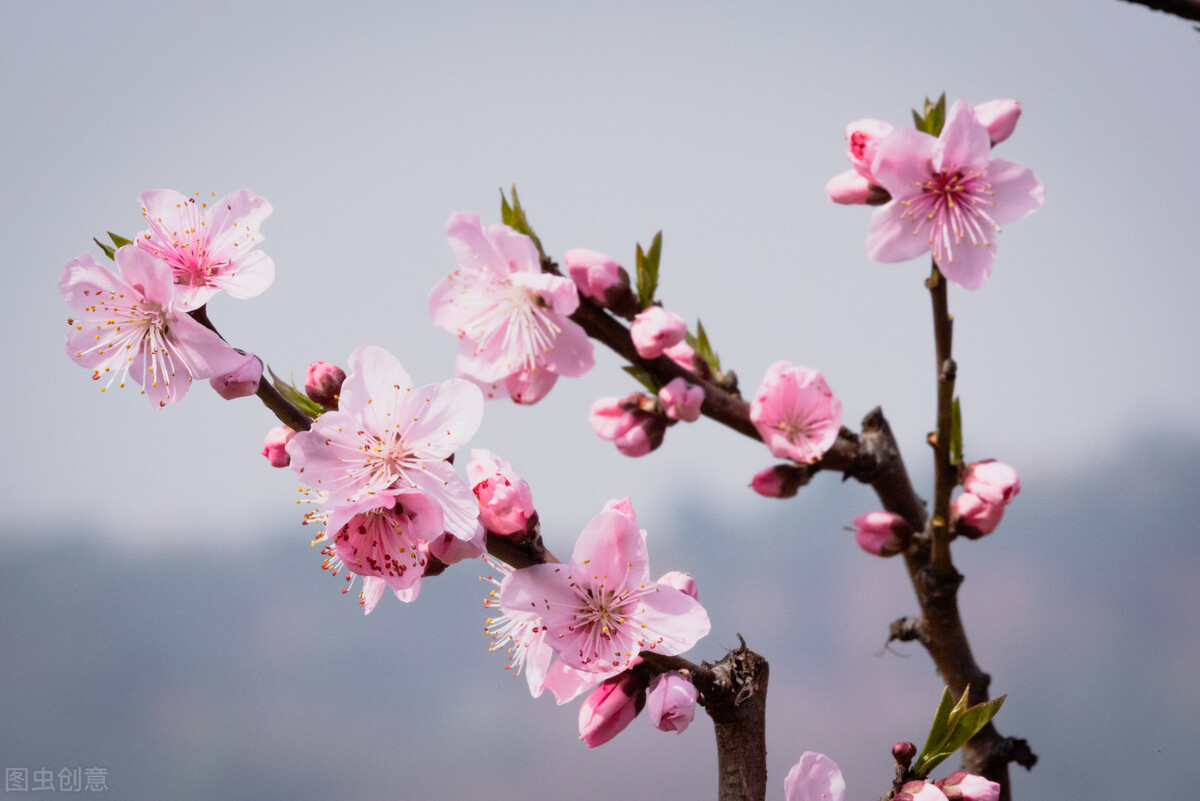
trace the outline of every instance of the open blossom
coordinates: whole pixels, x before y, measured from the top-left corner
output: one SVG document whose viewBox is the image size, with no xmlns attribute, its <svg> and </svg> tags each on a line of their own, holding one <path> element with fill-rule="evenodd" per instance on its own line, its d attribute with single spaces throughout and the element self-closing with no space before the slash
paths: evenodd
<svg viewBox="0 0 1200 801">
<path fill-rule="evenodd" d="M 392 489 L 366 496 L 349 505 L 335 508 L 329 513 L 324 538 L 328 543 L 323 551 L 328 558 L 326 565 L 336 572 L 338 567 L 363 578 L 362 603 L 367 614 L 373 610 L 385 587 L 393 590 L 402 601 L 412 601 L 419 590 L 419 583 L 428 560 L 425 546 L 429 540 L 440 535 L 443 528 L 442 508 L 421 491 Z"/>
<path fill-rule="evenodd" d="M 634 519 L 618 507 L 609 507 L 594 518 L 580 535 L 569 564 L 540 564 L 515 571 L 499 592 L 499 603 L 509 618 L 545 627 L 546 641 L 566 666 L 607 677 L 628 669 L 642 649 L 666 655 L 676 655 L 689 649 L 711 629 L 707 614 L 699 603 L 683 591 L 650 579 L 646 542 Z"/>
<path fill-rule="evenodd" d="M 274 280 L 274 264 L 270 257 L 253 248 L 263 240 L 260 225 L 272 212 L 271 203 L 247 190 L 232 192 L 220 199 L 200 200 L 198 196 L 188 197 L 172 190 L 153 190 L 139 195 L 149 229 L 139 233 L 135 240 L 137 247 L 168 264 L 180 289 L 181 308 L 193 309 L 202 305 L 217 292 L 224 291 L 237 298 L 251 298 L 265 290 Z"/>
<path fill-rule="evenodd" d="M 835 442 L 841 427 L 841 404 L 834 396 L 822 375 L 815 370 L 780 361 L 771 365 L 751 404 L 749 417 L 774 456 L 807 463 L 813 462 L 820 458 Z"/>
<path fill-rule="evenodd" d="M 529 238 L 504 225 L 490 225 L 485 231 L 476 215 L 454 213 L 447 222 L 447 235 L 458 266 L 432 290 L 428 306 L 432 322 L 458 335 L 461 341 L 457 364 L 458 374 L 488 388 L 490 397 L 507 396 L 520 403 L 532 403 L 544 396 L 559 376 L 578 377 L 593 367 L 592 344 L 581 327 L 567 318 L 579 304 L 577 288 L 570 279 L 542 272 L 539 253 Z"/>
<path fill-rule="evenodd" d="M 103 267 L 91 255 L 83 255 L 65 264 L 59 283 L 60 293 L 77 314 L 68 320 L 67 353 L 76 363 L 93 370 L 92 379 L 105 382 L 102 391 L 115 383 L 122 388 L 127 377 L 142 386 L 143 392 L 158 408 L 182 399 L 193 380 L 223 375 L 242 367 L 245 357 L 178 307 L 176 289 L 168 267 L 130 245 L 115 251 L 116 274 Z"/>
<path fill-rule="evenodd" d="M 823 754 L 812 752 L 804 752 L 797 764 L 793 766 L 785 780 L 785 801 L 843 801 L 845 794 L 845 782 L 842 774 L 835 762 Z"/>
<path fill-rule="evenodd" d="M 959 100 L 949 109 L 944 127 L 939 138 L 911 129 L 896 129 L 879 143 L 872 167 L 874 179 L 892 195 L 892 201 L 874 212 L 866 244 L 868 258 L 883 262 L 902 262 L 929 252 L 946 278 L 970 290 L 982 286 L 990 274 L 995 256 L 995 239 L 1000 225 L 1020 219 L 1042 206 L 1044 191 L 1041 182 L 1026 166 L 990 157 L 991 136 L 966 101 Z"/>
<path fill-rule="evenodd" d="M 416 388 L 396 357 L 379 347 L 363 346 L 352 352 L 349 361 L 350 373 L 341 388 L 338 410 L 325 412 L 313 422 L 311 430 L 298 433 L 287 446 L 292 468 L 308 486 L 325 492 L 333 506 L 346 506 L 387 489 L 417 489 L 443 507 L 445 530 L 465 540 L 475 536 L 478 505 L 472 491 L 446 460 L 474 434 L 482 419 L 483 398 L 477 387 L 458 378 Z"/>
</svg>

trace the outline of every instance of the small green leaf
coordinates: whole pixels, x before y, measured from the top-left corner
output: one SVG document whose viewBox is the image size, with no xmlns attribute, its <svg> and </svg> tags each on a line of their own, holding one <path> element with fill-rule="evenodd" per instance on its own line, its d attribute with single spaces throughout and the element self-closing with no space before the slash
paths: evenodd
<svg viewBox="0 0 1200 801">
<path fill-rule="evenodd" d="M 102 242 L 94 237 L 93 240 L 110 260 L 114 260 L 115 256 L 115 248 L 112 247 Z"/>
<path fill-rule="evenodd" d="M 964 711 L 957 721 L 952 734 L 943 747 L 947 757 L 960 748 L 985 726 L 995 715 L 1003 704 L 1006 696 L 1002 696 L 996 699 L 972 707 Z"/>
<path fill-rule="evenodd" d="M 133 244 L 133 241 L 129 239 L 109 231 L 108 234 L 114 245 L 118 249 L 127 245 Z"/>
<path fill-rule="evenodd" d="M 961 414 L 960 401 L 957 397 L 953 400 L 952 408 L 951 449 L 950 454 L 951 464 L 956 465 L 962 464 L 963 460 L 962 419 Z"/>
<path fill-rule="evenodd" d="M 297 407 L 310 417 L 315 418 L 325 411 L 324 407 L 312 400 L 303 392 L 297 389 L 293 384 L 283 381 L 268 367 L 268 372 L 271 376 L 272 384 L 288 402 Z"/>
<path fill-rule="evenodd" d="M 657 395 L 662 386 L 656 380 L 650 372 L 639 366 L 635 365 L 626 365 L 622 369 L 634 378 L 645 387 L 654 395 Z"/>
<path fill-rule="evenodd" d="M 502 206 L 501 210 L 502 222 L 517 231 L 529 237 L 537 248 L 540 255 L 544 258 L 545 254 L 541 243 L 528 221 L 527 215 L 521 206 L 515 183 L 511 188 L 512 202 L 510 206 L 503 189 L 501 189 Z"/>
<path fill-rule="evenodd" d="M 653 304 L 655 294 L 657 289 L 662 242 L 662 234 L 660 230 L 655 236 L 648 251 L 643 251 L 641 245 L 637 244 L 636 255 L 636 271 L 638 296 L 640 305 L 644 309 Z"/>
<path fill-rule="evenodd" d="M 969 685 L 959 700 L 951 707 L 949 688 L 945 689 L 934 718 L 929 736 L 912 769 L 916 775 L 925 776 L 960 748 L 991 720 L 1003 704 L 1005 696 L 970 707 L 967 706 L 969 694 Z"/>
<path fill-rule="evenodd" d="M 689 331 L 686 335 L 686 341 L 705 362 L 709 367 L 713 374 L 720 374 L 720 363 L 718 355 L 714 352 L 702 322 L 697 320 L 697 332 L 694 337 Z"/>
<path fill-rule="evenodd" d="M 943 128 L 945 120 L 946 96 L 944 91 L 936 102 L 926 115 L 926 126 L 928 133 L 934 136 L 939 136 Z M 926 100 L 927 107 L 929 105 L 928 100 Z"/>
</svg>

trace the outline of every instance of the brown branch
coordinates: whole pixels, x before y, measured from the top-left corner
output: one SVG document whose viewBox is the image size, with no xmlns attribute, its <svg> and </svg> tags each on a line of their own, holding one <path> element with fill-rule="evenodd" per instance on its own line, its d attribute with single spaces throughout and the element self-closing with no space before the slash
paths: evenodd
<svg viewBox="0 0 1200 801">
<path fill-rule="evenodd" d="M 1124 0 L 1132 4 L 1143 5 L 1153 10 L 1167 13 L 1188 20 L 1200 22 L 1200 0 Z"/>
<path fill-rule="evenodd" d="M 952 357 L 953 318 L 948 311 L 947 282 L 935 264 L 925 286 L 930 290 L 933 312 L 937 376 L 937 407 L 936 430 L 931 442 L 935 455 L 935 481 L 934 504 L 931 532 L 933 570 L 948 576 L 954 572 L 950 554 L 950 496 L 958 481 L 957 472 L 952 464 L 951 442 L 952 434 L 952 410 L 956 372 L 956 366 Z"/>
</svg>

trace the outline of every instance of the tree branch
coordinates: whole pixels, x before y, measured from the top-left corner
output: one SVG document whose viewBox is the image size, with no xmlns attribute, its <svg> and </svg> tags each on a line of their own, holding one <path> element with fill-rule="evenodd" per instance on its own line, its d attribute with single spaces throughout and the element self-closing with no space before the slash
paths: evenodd
<svg viewBox="0 0 1200 801">
<path fill-rule="evenodd" d="M 1153 10 L 1167 13 L 1188 20 L 1200 22 L 1200 0 L 1124 0 L 1132 4 L 1143 5 Z"/>
</svg>

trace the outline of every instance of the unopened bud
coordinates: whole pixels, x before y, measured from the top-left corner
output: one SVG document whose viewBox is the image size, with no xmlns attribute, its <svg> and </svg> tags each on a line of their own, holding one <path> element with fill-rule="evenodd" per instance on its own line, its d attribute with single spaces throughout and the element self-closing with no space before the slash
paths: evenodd
<svg viewBox="0 0 1200 801">
<path fill-rule="evenodd" d="M 680 673 L 675 670 L 655 676 L 650 685 L 646 705 L 647 712 L 653 725 L 663 731 L 683 732 L 690 724 L 694 718 L 698 694 L 696 687 Z"/>
<path fill-rule="evenodd" d="M 579 718 L 579 737 L 589 747 L 596 747 L 610 741 L 627 726 L 645 707 L 647 679 L 643 670 L 628 670 L 604 681 L 590 694 L 581 707 Z"/>
<path fill-rule="evenodd" d="M 809 474 L 806 468 L 795 465 L 780 464 L 765 469 L 756 474 L 752 479 L 751 488 L 757 493 L 765 497 L 780 498 L 789 498 L 796 495 L 800 487 L 805 485 L 809 479 Z"/>
<path fill-rule="evenodd" d="M 961 771 L 957 771 L 935 783 L 949 801 L 998 801 L 1000 793 L 1000 785 L 983 777 Z"/>
<path fill-rule="evenodd" d="M 1002 519 L 1004 508 L 1003 504 L 992 504 L 969 492 L 964 492 L 952 503 L 952 515 L 955 533 L 970 539 L 977 539 L 994 531 Z"/>
<path fill-rule="evenodd" d="M 589 418 L 594 430 L 601 438 L 613 441 L 619 451 L 628 456 L 642 456 L 656 449 L 662 444 L 668 420 L 661 411 L 654 411 L 656 404 L 654 399 L 640 393 L 634 393 L 624 398 L 601 398 L 592 405 Z"/>
<path fill-rule="evenodd" d="M 294 436 L 296 432 L 288 426 L 278 426 L 267 432 L 261 454 L 266 457 L 272 466 L 280 468 L 287 467 L 290 463 L 290 457 L 285 449 L 287 444 Z"/>
<path fill-rule="evenodd" d="M 566 252 L 564 262 L 569 275 L 582 295 L 621 316 L 631 316 L 637 312 L 637 301 L 632 291 L 629 277 L 626 271 L 607 255 L 586 249 L 573 249 Z"/>
<path fill-rule="evenodd" d="M 1001 99 L 987 102 L 974 107 L 975 114 L 978 121 L 988 130 L 990 141 L 993 146 L 1007 139 L 1013 133 L 1021 112 L 1020 101 L 1013 99 Z"/>
<path fill-rule="evenodd" d="M 658 396 L 668 418 L 688 422 L 694 422 L 700 417 L 702 404 L 705 398 L 705 393 L 702 387 L 690 383 L 681 377 L 677 377 L 672 380 L 659 391 Z"/>
<path fill-rule="evenodd" d="M 253 354 L 243 354 L 242 363 L 232 371 L 224 375 L 211 378 L 210 385 L 221 397 L 227 400 L 250 396 L 256 393 L 259 385 L 263 369 L 262 361 Z"/>
<path fill-rule="evenodd" d="M 467 469 L 468 478 L 479 505 L 479 522 L 490 532 L 503 536 L 524 535 L 530 519 L 535 513 L 531 491 L 528 484 L 518 476 L 507 461 L 484 449 L 473 449 Z"/>
<path fill-rule="evenodd" d="M 968 464 L 964 472 L 964 488 L 986 502 L 995 505 L 1006 505 L 1019 494 L 1021 487 L 1019 478 L 1015 469 L 1008 465 L 993 459 Z"/>
<path fill-rule="evenodd" d="M 336 410 L 338 406 L 338 399 L 346 374 L 340 367 L 320 361 L 311 363 L 306 374 L 305 390 L 308 397 L 328 410 Z"/>
<path fill-rule="evenodd" d="M 917 749 L 914 743 L 907 741 L 899 741 L 892 748 L 892 754 L 897 763 L 902 766 L 907 768 L 911 763 L 917 754 Z"/>
<path fill-rule="evenodd" d="M 659 357 L 665 349 L 685 340 L 687 329 L 686 323 L 681 317 L 658 306 L 651 306 L 637 315 L 634 319 L 630 331 L 632 341 L 641 358 L 652 359 Z"/>
<path fill-rule="evenodd" d="M 910 525 L 899 515 L 885 511 L 877 511 L 861 515 L 853 521 L 856 542 L 865 552 L 884 557 L 893 556 L 905 550 L 912 541 L 914 532 Z"/>
</svg>

